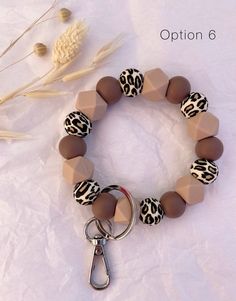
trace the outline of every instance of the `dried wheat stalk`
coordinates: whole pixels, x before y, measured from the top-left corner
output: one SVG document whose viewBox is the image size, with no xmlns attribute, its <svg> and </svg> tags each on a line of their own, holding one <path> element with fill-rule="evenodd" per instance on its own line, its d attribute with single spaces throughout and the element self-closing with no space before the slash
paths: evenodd
<svg viewBox="0 0 236 301">
<path fill-rule="evenodd" d="M 31 138 L 31 136 L 24 133 L 15 132 L 7 131 L 0 131 L 0 139 L 9 140 L 18 140 L 27 139 Z"/>
<path fill-rule="evenodd" d="M 65 91 L 49 90 L 31 90 L 33 91 L 26 92 L 21 95 L 31 98 L 46 98 L 50 97 L 61 96 L 70 94 L 70 92 Z"/>
</svg>

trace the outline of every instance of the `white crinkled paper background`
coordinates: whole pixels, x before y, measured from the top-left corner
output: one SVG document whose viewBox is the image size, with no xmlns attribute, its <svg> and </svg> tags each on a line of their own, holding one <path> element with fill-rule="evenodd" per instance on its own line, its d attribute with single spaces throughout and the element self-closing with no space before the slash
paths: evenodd
<svg viewBox="0 0 236 301">
<path fill-rule="evenodd" d="M 236 75 L 235 44 L 236 26 L 235 15 L 236 5 L 234 0 L 219 1 L 209 0 L 182 0 L 176 1 L 138 0 L 114 1 L 110 0 L 84 1 L 61 1 L 59 7 L 69 7 L 76 18 L 85 18 L 91 29 L 82 49 L 79 66 L 85 66 L 98 49 L 121 32 L 127 33 L 124 46 L 111 57 L 101 69 L 81 80 L 62 87 L 70 90 L 73 94 L 69 97 L 40 100 L 19 98 L 0 106 L 0 120 L 1 129 L 26 132 L 33 136 L 33 140 L 8 143 L 0 141 L 0 301 L 70 301 L 115 300 L 206 301 L 235 301 L 236 263 L 236 228 L 235 151 Z M 156 67 L 164 69 L 170 77 L 179 74 L 190 79 L 193 90 L 205 93 L 209 99 L 210 111 L 218 116 L 221 122 L 219 136 L 225 143 L 225 154 L 217 163 L 220 169 L 220 176 L 215 184 L 208 186 L 204 202 L 188 208 L 183 216 L 174 220 L 166 218 L 157 226 L 151 227 L 139 223 L 127 238 L 118 242 L 110 242 L 107 249 L 112 275 L 112 283 L 106 291 L 95 291 L 89 287 L 87 280 L 93 248 L 83 236 L 83 225 L 91 215 L 90 208 L 78 207 L 71 195 L 72 187 L 65 182 L 61 175 L 62 160 L 57 150 L 58 140 L 64 135 L 63 122 L 65 115 L 74 109 L 74 97 L 79 90 L 93 89 L 98 79 L 106 75 L 118 77 L 121 71 L 128 67 L 135 67 L 143 71 Z M 188 172 L 189 165 L 195 159 L 193 142 L 187 135 L 184 118 L 180 114 L 178 107 L 165 102 L 154 103 L 146 101 L 141 97 L 131 100 L 123 97 L 121 101 L 108 109 L 108 113 L 102 121 L 95 124 L 92 134 L 87 138 L 88 150 L 87 157 L 94 161 L 96 168 L 94 178 L 103 186 L 117 183 L 125 186 L 137 198 L 153 196 L 160 197 L 165 191 L 173 189 L 176 179 Z M 0 0 L 0 46 L 1 50 L 23 30 L 50 5 L 50 1 L 25 0 L 21 2 L 13 0 Z M 67 27 L 54 20 L 37 27 L 23 39 L 0 61 L 1 67 L 29 52 L 33 43 L 40 41 L 52 46 L 54 39 Z M 50 67 L 49 58 L 41 59 L 33 57 L 0 75 L 0 90 L 3 94 L 41 74 Z M 174 31 L 185 29 L 207 33 L 211 28 L 217 31 L 217 39 L 213 41 L 178 41 L 174 43 L 160 40 L 159 33 L 164 27 Z"/>
</svg>

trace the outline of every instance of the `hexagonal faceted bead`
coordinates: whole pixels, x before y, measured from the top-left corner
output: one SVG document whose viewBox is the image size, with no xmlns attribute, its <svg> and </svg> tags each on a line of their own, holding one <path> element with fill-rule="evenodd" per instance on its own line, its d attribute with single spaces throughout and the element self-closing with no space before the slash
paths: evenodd
<svg viewBox="0 0 236 301">
<path fill-rule="evenodd" d="M 143 87 L 142 94 L 145 98 L 149 100 L 156 101 L 165 99 L 165 97 L 169 82 L 169 78 L 168 77 L 161 69 L 157 68 L 158 69 L 154 69 L 147 71 L 144 75 L 144 83 Z"/>
<path fill-rule="evenodd" d="M 92 121 L 100 120 L 104 115 L 106 111 L 107 107 L 107 104 L 102 98 L 95 90 L 90 90 L 92 91 L 83 91 L 78 94 L 76 102 L 76 109 L 77 109 L 83 113 Z"/>
<path fill-rule="evenodd" d="M 131 218 L 131 207 L 129 201 L 126 197 L 123 197 L 119 199 L 116 206 L 114 218 L 114 222 L 123 224 L 127 224 L 130 222 Z"/>
<path fill-rule="evenodd" d="M 94 166 L 92 162 L 86 158 L 81 156 L 80 156 L 64 161 L 63 170 L 63 175 L 68 182 L 72 184 L 75 184 L 91 178 L 93 175 L 94 170 Z"/>
<path fill-rule="evenodd" d="M 193 139 L 197 141 L 211 136 L 215 136 L 218 132 L 219 128 L 219 122 L 218 118 L 209 112 L 203 112 L 199 113 L 195 116 L 187 120 L 187 123 L 188 131 L 190 135 Z"/>
<path fill-rule="evenodd" d="M 198 203 L 204 200 L 204 185 L 198 180 L 191 175 L 187 175 L 185 176 L 180 178 L 176 183 L 175 191 L 183 198 L 185 202 L 189 204 L 189 205 Z"/>
</svg>

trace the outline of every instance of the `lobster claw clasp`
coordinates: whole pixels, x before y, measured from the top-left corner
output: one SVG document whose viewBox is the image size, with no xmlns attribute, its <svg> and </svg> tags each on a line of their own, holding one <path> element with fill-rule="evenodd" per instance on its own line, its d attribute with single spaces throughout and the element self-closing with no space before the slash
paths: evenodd
<svg viewBox="0 0 236 301">
<path fill-rule="evenodd" d="M 89 277 L 89 282 L 91 286 L 95 289 L 100 290 L 107 288 L 110 282 L 110 271 L 107 258 L 105 253 L 105 249 L 104 247 L 107 241 L 107 239 L 103 236 L 99 234 L 96 234 L 90 241 L 94 246 L 93 260 L 92 261 Z M 104 264 L 106 275 L 106 280 L 105 282 L 100 284 L 95 281 L 94 278 L 94 271 L 98 260 L 102 260 L 103 265 Z"/>
</svg>

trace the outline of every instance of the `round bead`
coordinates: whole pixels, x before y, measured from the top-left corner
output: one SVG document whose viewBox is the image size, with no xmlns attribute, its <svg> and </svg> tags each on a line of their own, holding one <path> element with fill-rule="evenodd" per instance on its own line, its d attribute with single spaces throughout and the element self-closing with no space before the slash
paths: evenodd
<svg viewBox="0 0 236 301">
<path fill-rule="evenodd" d="M 85 141 L 81 138 L 77 136 L 76 136 L 69 135 L 62 138 L 59 143 L 59 151 L 62 156 L 66 159 L 70 159 L 74 158 L 78 156 L 83 156 L 86 152 L 87 149 Z"/>
<path fill-rule="evenodd" d="M 164 215 L 164 212 L 161 206 L 161 204 L 159 200 L 152 198 L 147 198 L 143 200 L 142 200 L 140 204 L 140 215 L 139 217 L 141 221 L 145 224 L 152 225 L 157 224 L 160 222 Z"/>
<path fill-rule="evenodd" d="M 125 96 L 130 97 L 134 97 L 140 94 L 142 91 L 144 81 L 144 77 L 142 73 L 138 70 L 129 68 L 131 69 L 127 69 L 122 72 L 119 79 L 121 88 Z"/>
<path fill-rule="evenodd" d="M 184 213 L 186 207 L 186 203 L 180 195 L 174 191 L 169 191 L 162 195 L 160 202 L 166 216 L 170 218 L 176 218 L 180 216 Z"/>
<path fill-rule="evenodd" d="M 210 137 L 201 140 L 197 142 L 195 149 L 195 151 L 198 157 L 200 158 L 204 158 L 209 160 L 214 161 L 220 158 L 223 153 L 224 147 L 222 141 L 215 137 Z"/>
<path fill-rule="evenodd" d="M 92 210 L 95 217 L 100 220 L 105 220 L 109 219 L 113 217 L 115 213 L 116 203 L 117 205 L 117 200 L 112 194 L 108 193 L 101 193 L 98 197 L 93 203 L 92 206 Z"/>
<path fill-rule="evenodd" d="M 191 86 L 188 80 L 185 78 L 181 76 L 177 76 L 170 79 L 170 80 L 166 96 L 167 100 L 174 104 L 176 104 L 180 103 L 189 95 L 191 90 Z"/>
<path fill-rule="evenodd" d="M 96 88 L 97 93 L 102 97 L 107 104 L 112 104 L 116 102 L 120 99 L 122 95 L 122 91 L 118 80 L 115 78 L 113 77 L 108 76 L 101 78 L 98 82 Z"/>
<path fill-rule="evenodd" d="M 208 108 L 208 102 L 206 97 L 202 94 L 196 92 L 192 92 L 189 96 L 182 101 L 181 106 L 181 111 L 186 118 L 190 118 L 201 112 L 206 112 Z"/>
<path fill-rule="evenodd" d="M 84 205 L 92 205 L 92 204 L 98 196 L 100 192 L 100 187 L 98 183 L 94 180 L 92 179 L 90 179 L 76 184 L 74 188 L 73 195 L 75 199 L 79 204 Z"/>
<path fill-rule="evenodd" d="M 191 167 L 190 171 L 192 175 L 204 184 L 208 184 L 213 183 L 216 179 L 219 173 L 219 171 L 217 165 L 212 161 L 210 161 L 206 159 L 197 159 L 191 166 Z"/>
<path fill-rule="evenodd" d="M 86 115 L 79 111 L 74 111 L 67 115 L 64 124 L 66 132 L 70 135 L 76 135 L 74 136 L 84 137 L 88 135 L 91 131 L 92 127 L 92 123 L 91 122 Z"/>
</svg>

